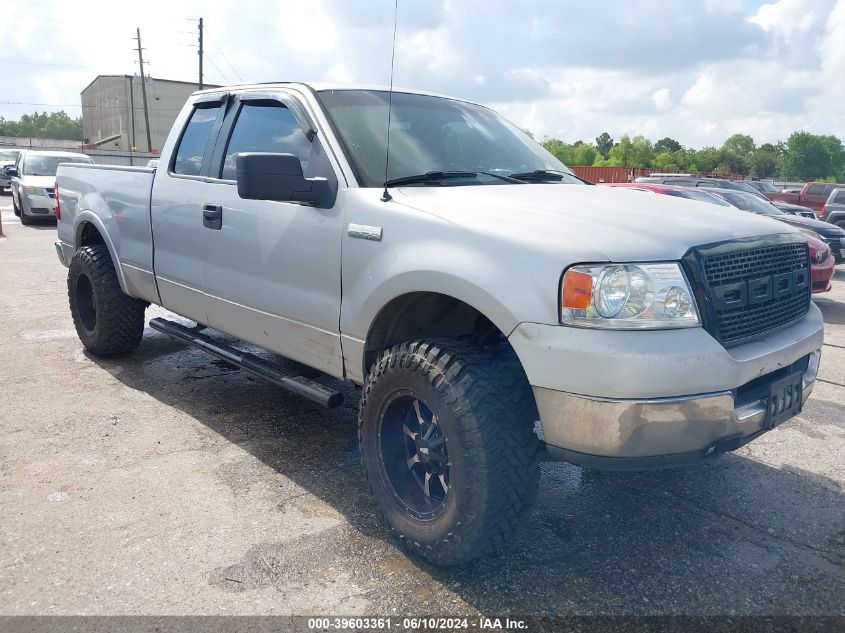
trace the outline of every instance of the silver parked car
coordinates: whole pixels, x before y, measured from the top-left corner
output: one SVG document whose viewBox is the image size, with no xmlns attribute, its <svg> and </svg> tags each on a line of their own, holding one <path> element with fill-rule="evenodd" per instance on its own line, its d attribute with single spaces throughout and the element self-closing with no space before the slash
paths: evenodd
<svg viewBox="0 0 845 633">
<path fill-rule="evenodd" d="M 27 151 L 20 154 L 14 167 L 5 171 L 10 175 L 12 191 L 14 214 L 20 217 L 22 224 L 30 224 L 35 217 L 55 217 L 54 190 L 58 165 L 62 163 L 80 163 L 93 164 L 93 160 L 84 154 L 56 151 Z"/>
<path fill-rule="evenodd" d="M 5 171 L 5 167 L 14 165 L 22 150 L 10 149 L 0 150 L 0 194 L 5 189 L 11 187 L 11 180 Z"/>
</svg>

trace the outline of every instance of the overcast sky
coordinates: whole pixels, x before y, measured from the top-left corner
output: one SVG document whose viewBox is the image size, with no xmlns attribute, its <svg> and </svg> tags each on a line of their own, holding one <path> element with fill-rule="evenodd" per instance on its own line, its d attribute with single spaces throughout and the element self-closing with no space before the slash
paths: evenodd
<svg viewBox="0 0 845 633">
<path fill-rule="evenodd" d="M 750 133 L 758 143 L 784 139 L 796 128 L 845 137 L 845 0 L 777 0 L 766 4 L 755 0 L 572 0 L 399 0 L 395 84 L 455 95 L 492 106 L 539 137 L 591 140 L 605 130 L 613 136 L 643 134 L 653 139 L 668 135 L 688 146 L 719 144 L 732 133 Z M 98 74 L 135 74 L 134 29 L 140 27 L 152 77 L 197 80 L 196 18 L 204 16 L 207 36 L 206 82 L 223 83 L 284 80 L 325 80 L 387 84 L 389 75 L 394 0 L 211 0 L 118 2 L 93 0 L 30 0 L 5 3 L 0 27 L 0 115 L 13 119 L 33 110 L 63 109 L 78 116 L 79 92 Z"/>
</svg>

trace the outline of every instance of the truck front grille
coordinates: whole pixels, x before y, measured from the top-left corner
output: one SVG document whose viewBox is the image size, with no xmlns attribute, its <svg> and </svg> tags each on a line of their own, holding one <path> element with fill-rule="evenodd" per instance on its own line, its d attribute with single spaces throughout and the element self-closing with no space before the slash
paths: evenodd
<svg viewBox="0 0 845 633">
<path fill-rule="evenodd" d="M 691 276 L 698 279 L 696 293 L 700 305 L 704 304 L 704 323 L 709 332 L 725 346 L 735 345 L 769 333 L 795 322 L 805 315 L 809 309 L 811 288 L 810 277 L 810 259 L 806 242 L 787 236 L 775 236 L 768 240 L 764 239 L 745 242 L 727 243 L 694 249 L 684 262 Z"/>
</svg>

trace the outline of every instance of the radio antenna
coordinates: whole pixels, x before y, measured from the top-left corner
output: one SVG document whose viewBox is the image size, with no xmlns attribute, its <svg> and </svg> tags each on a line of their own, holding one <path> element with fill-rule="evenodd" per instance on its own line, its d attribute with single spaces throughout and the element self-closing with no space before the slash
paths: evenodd
<svg viewBox="0 0 845 633">
<path fill-rule="evenodd" d="M 389 170 L 389 158 L 390 134 L 392 110 L 393 83 L 397 26 L 398 22 L 398 0 L 395 0 L 394 15 L 394 25 L 392 47 L 389 94 L 388 109 L 385 170 L 384 185 L 384 191 L 381 199 L 384 203 L 393 199 L 387 189 L 387 185 Z"/>
</svg>

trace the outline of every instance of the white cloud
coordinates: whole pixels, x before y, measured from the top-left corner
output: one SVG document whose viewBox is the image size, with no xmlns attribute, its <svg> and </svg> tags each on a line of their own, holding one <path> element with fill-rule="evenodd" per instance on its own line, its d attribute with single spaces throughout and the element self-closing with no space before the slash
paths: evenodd
<svg viewBox="0 0 845 633">
<path fill-rule="evenodd" d="M 297 0 L 292 0 L 280 4 L 280 13 L 278 21 L 280 32 L 286 45 L 297 51 L 308 53 L 326 53 L 333 50 L 337 41 L 337 31 L 333 21 L 318 0 L 311 0 L 304 2 Z"/>
<path fill-rule="evenodd" d="M 673 106 L 673 102 L 671 94 L 671 89 L 667 88 L 661 88 L 653 93 L 651 99 L 657 112 L 664 112 L 668 110 Z"/>
</svg>

